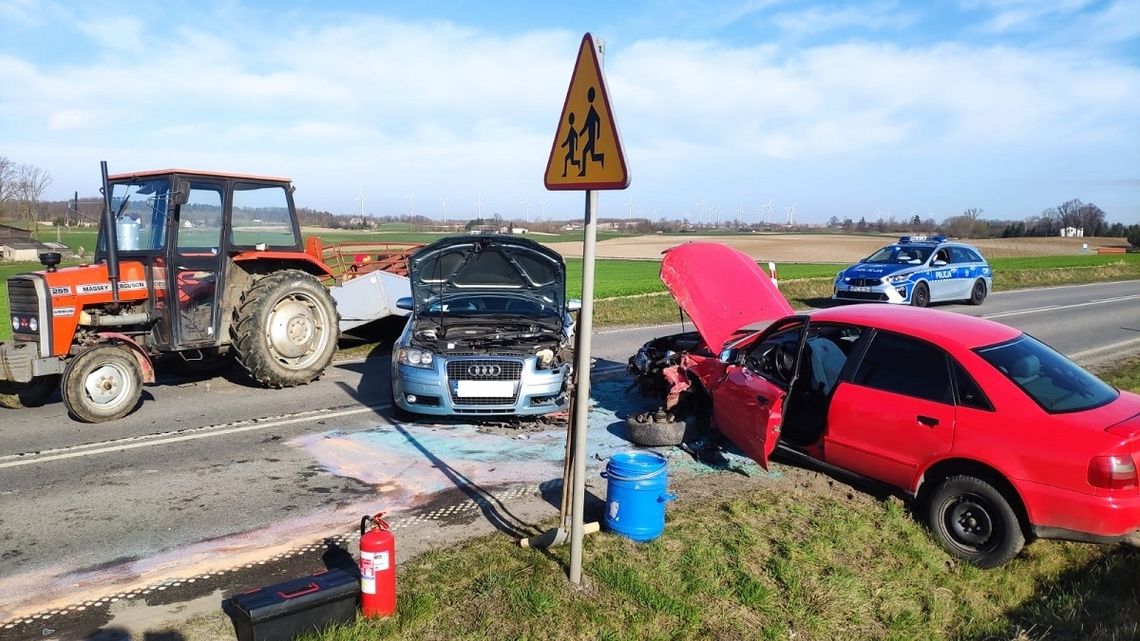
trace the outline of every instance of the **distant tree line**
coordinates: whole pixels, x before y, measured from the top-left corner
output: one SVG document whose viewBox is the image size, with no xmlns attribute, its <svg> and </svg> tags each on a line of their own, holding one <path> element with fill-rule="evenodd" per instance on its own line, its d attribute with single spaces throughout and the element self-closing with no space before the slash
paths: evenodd
<svg viewBox="0 0 1140 641">
<path fill-rule="evenodd" d="M 39 200 L 52 181 L 51 173 L 32 164 L 17 163 L 4 156 L 0 156 L 0 217 L 9 220 L 23 221 L 29 229 L 35 230 Z"/>
<path fill-rule="evenodd" d="M 831 217 L 825 226 L 830 230 L 852 233 L 940 233 L 959 238 L 982 238 L 1039 236 L 1059 236 L 1063 228 L 1083 229 L 1083 236 L 1115 237 L 1125 239 L 1134 247 L 1140 248 L 1140 224 L 1106 223 L 1106 212 L 1094 204 L 1073 199 L 1022 220 L 985 219 L 981 208 L 970 208 L 939 223 L 932 217 L 924 218 L 916 214 L 901 220 L 888 216 L 874 220 Z M 0 220 L 21 221 L 34 230 L 38 221 L 52 221 L 55 225 L 68 226 L 97 223 L 102 206 L 102 199 L 89 197 L 70 201 L 39 201 L 42 194 L 53 181 L 49 172 L 29 164 L 18 164 L 0 155 Z M 300 223 L 305 226 L 352 230 L 373 230 L 386 223 L 402 223 L 414 231 L 440 229 L 442 221 L 419 215 L 391 215 L 379 216 L 335 213 L 306 207 L 297 207 Z M 787 225 L 774 222 L 723 221 L 717 226 L 702 222 L 693 224 L 687 218 L 658 220 L 613 218 L 599 220 L 609 227 L 632 233 L 676 233 L 718 230 L 753 231 L 789 230 Z M 560 233 L 567 228 L 567 220 L 524 221 L 495 214 L 491 216 L 448 221 L 453 225 L 463 225 L 468 230 L 483 226 L 505 227 L 511 224 L 538 232 Z M 799 225 L 795 229 L 807 229 L 813 226 Z"/>
</svg>

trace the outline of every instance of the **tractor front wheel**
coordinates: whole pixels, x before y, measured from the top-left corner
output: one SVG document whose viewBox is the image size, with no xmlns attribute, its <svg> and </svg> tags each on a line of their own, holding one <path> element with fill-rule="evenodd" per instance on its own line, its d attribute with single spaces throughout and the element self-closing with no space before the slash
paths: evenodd
<svg viewBox="0 0 1140 641">
<path fill-rule="evenodd" d="M 105 344 L 90 348 L 71 359 L 65 368 L 60 389 L 65 404 L 70 413 L 79 420 L 90 423 L 96 423 L 114 420 L 125 416 L 135 409 L 141 399 L 142 389 L 142 374 L 138 361 L 128 348 L 116 345 Z"/>
<path fill-rule="evenodd" d="M 260 278 L 244 294 L 235 310 L 231 330 L 231 338 L 238 361 L 256 382 L 265 386 L 279 388 L 306 384 L 320 377 L 336 353 L 339 330 L 339 319 L 334 302 L 329 292 L 314 276 L 298 270 L 284 270 Z"/>
<path fill-rule="evenodd" d="M 60 386 L 60 375 L 48 375 L 33 378 L 30 382 L 20 383 L 8 381 L 0 381 L 0 407 L 15 409 L 31 407 L 38 407 L 44 404 Z"/>
</svg>

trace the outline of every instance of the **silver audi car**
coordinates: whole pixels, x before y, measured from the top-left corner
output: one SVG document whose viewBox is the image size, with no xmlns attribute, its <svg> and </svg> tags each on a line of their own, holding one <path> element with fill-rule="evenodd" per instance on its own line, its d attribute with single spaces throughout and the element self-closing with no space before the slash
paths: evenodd
<svg viewBox="0 0 1140 641">
<path fill-rule="evenodd" d="M 481 416 L 498 415 L 541 415 L 565 408 L 568 384 L 572 363 L 574 321 L 570 313 L 580 308 L 580 301 L 566 299 L 565 263 L 559 253 L 523 237 L 498 235 L 471 235 L 445 238 L 417 250 L 408 258 L 412 297 L 400 299 L 396 306 L 410 311 L 407 324 L 393 348 L 392 375 L 394 400 L 401 409 L 421 414 Z"/>
</svg>

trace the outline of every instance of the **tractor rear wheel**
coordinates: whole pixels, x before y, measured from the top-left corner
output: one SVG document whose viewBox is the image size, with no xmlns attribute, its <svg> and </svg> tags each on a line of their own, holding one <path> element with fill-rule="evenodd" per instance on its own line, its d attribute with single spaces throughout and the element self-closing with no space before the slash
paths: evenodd
<svg viewBox="0 0 1140 641">
<path fill-rule="evenodd" d="M 255 381 L 264 386 L 278 388 L 302 385 L 319 378 L 334 356 L 339 332 L 339 319 L 334 302 L 329 292 L 314 276 L 299 270 L 284 270 L 260 278 L 243 294 L 231 324 L 231 339 L 237 360 Z"/>
<path fill-rule="evenodd" d="M 60 375 L 48 375 L 33 378 L 30 382 L 20 383 L 8 381 L 0 381 L 0 407 L 15 409 L 31 407 L 38 407 L 44 404 L 60 386 Z"/>
<path fill-rule="evenodd" d="M 105 344 L 90 348 L 80 353 L 69 361 L 62 376 L 61 393 L 64 402 L 70 413 L 79 420 L 90 423 L 96 423 L 118 419 L 130 413 L 138 405 L 142 392 L 142 374 L 138 361 L 128 348 L 116 345 Z"/>
</svg>

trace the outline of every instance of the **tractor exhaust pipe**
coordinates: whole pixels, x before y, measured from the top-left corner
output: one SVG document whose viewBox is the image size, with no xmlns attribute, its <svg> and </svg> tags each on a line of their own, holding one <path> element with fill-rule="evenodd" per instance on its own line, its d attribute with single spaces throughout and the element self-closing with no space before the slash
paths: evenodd
<svg viewBox="0 0 1140 641">
<path fill-rule="evenodd" d="M 111 307 L 116 310 L 120 304 L 119 291 L 119 280 L 120 276 L 115 213 L 112 209 L 111 192 L 109 182 L 108 166 L 106 161 L 101 161 L 102 188 L 104 204 L 102 220 L 102 224 L 105 231 L 106 247 L 105 262 L 107 266 L 109 280 L 111 285 L 112 297 Z"/>
<path fill-rule="evenodd" d="M 79 324 L 83 326 L 105 327 L 114 326 L 142 325 L 151 322 L 151 315 L 146 312 L 140 312 L 121 314 L 94 315 L 86 311 L 81 311 L 79 315 Z"/>
</svg>

